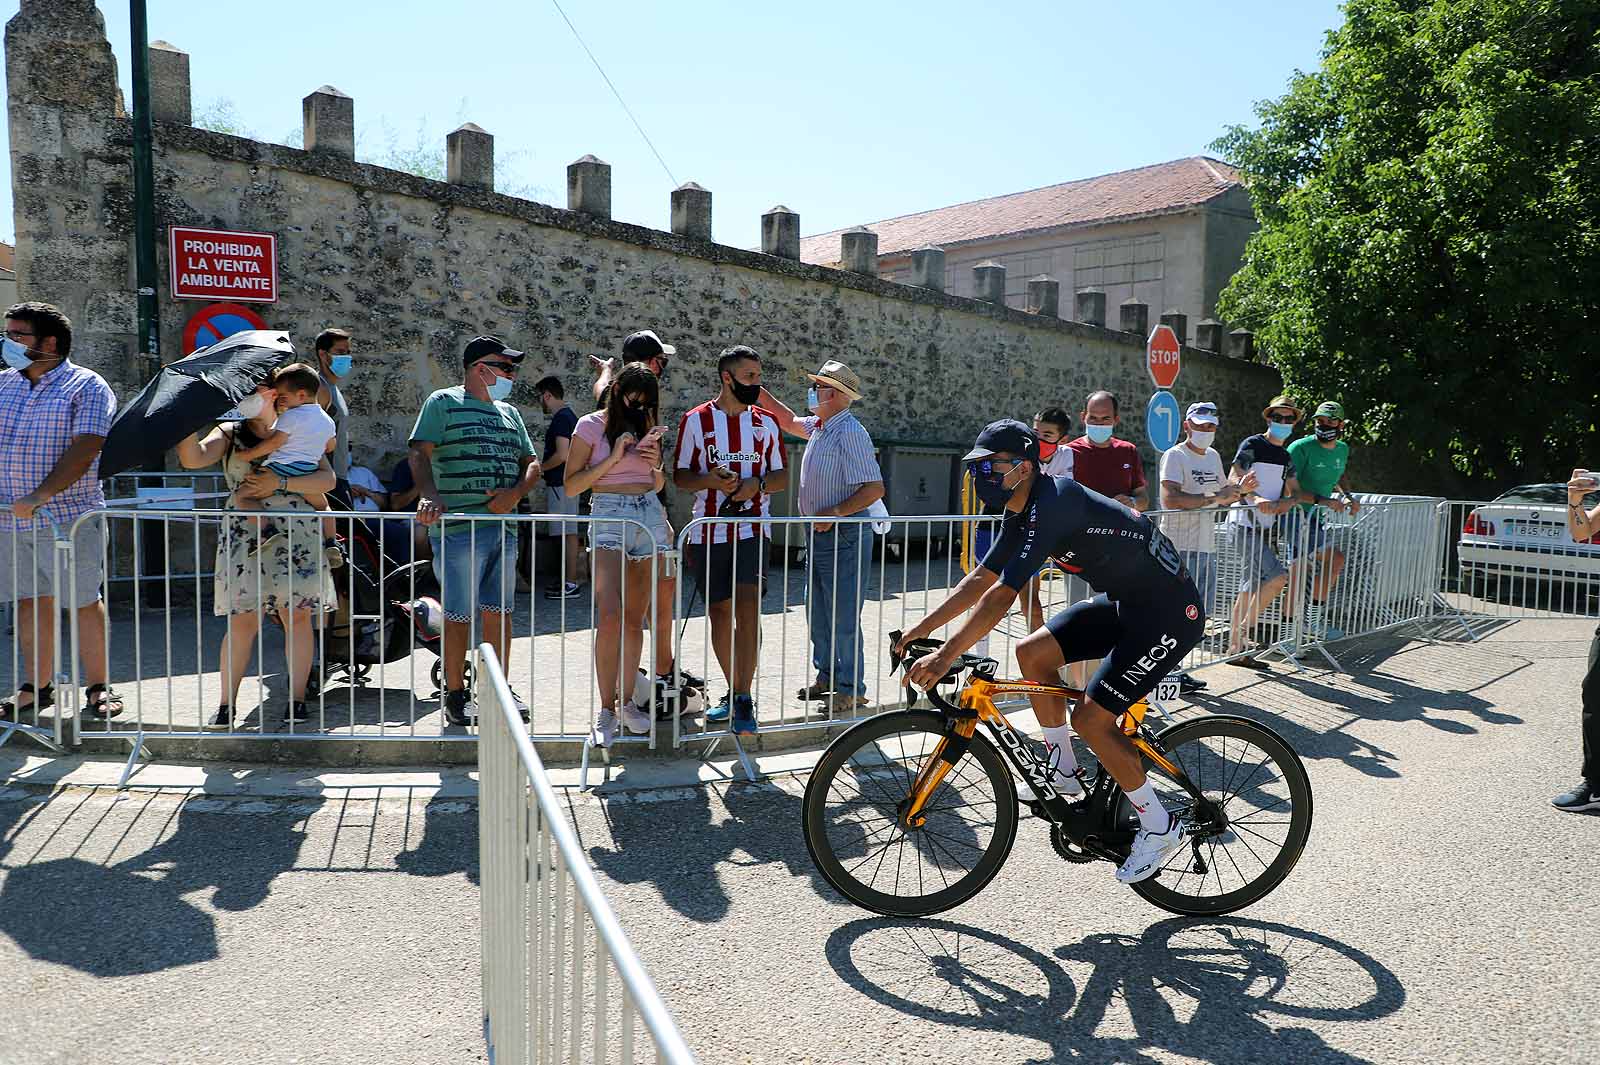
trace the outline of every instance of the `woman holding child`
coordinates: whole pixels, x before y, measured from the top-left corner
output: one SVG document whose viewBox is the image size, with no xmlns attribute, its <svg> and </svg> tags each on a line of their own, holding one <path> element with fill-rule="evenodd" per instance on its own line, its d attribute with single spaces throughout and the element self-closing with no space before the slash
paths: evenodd
<svg viewBox="0 0 1600 1065">
<path fill-rule="evenodd" d="M 240 684 L 254 652 L 263 616 L 275 614 L 284 628 L 289 689 L 288 722 L 310 720 L 304 697 L 313 654 L 315 613 L 336 608 L 336 592 L 323 552 L 324 532 L 319 511 L 322 497 L 335 487 L 335 477 L 325 453 L 332 445 L 331 432 L 311 472 L 301 472 L 310 461 L 297 427 L 281 428 L 280 411 L 303 408 L 297 401 L 305 390 L 305 374 L 316 380 L 315 370 L 301 363 L 283 367 L 238 406 L 243 420 L 220 423 L 203 436 L 195 433 L 178 444 L 178 458 L 185 469 L 200 469 L 219 462 L 231 493 L 218 544 L 214 596 L 215 614 L 228 617 L 228 630 L 220 650 L 223 700 L 208 726 L 232 729 Z M 275 471 L 270 458 L 291 443 L 288 464 Z M 305 518 L 252 515 L 251 511 L 304 512 Z M 252 466 L 252 460 L 268 459 L 264 466 Z"/>
</svg>

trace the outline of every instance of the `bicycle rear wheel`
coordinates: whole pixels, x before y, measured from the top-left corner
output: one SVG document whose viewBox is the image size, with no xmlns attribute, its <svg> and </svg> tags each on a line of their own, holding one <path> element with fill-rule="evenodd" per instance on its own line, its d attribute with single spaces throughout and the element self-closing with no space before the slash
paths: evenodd
<svg viewBox="0 0 1600 1065">
<path fill-rule="evenodd" d="M 805 840 L 822 878 L 852 902 L 874 912 L 896 916 L 923 916 L 944 911 L 972 897 L 996 875 L 1014 842 L 1018 819 L 1016 792 L 1009 769 L 991 742 L 981 734 L 973 736 L 965 756 L 951 768 L 925 806 L 926 823 L 906 831 L 899 826 L 899 808 L 908 799 L 913 781 L 948 729 L 944 717 L 931 711 L 898 711 L 874 717 L 842 733 L 826 750 L 806 786 L 803 804 Z"/>
<path fill-rule="evenodd" d="M 1209 715 L 1170 726 L 1157 736 L 1169 759 L 1181 768 L 1218 813 L 1207 822 L 1190 793 L 1145 758 L 1147 775 L 1166 808 L 1181 819 L 1196 818 L 1198 831 L 1192 840 L 1174 854 L 1155 876 L 1131 886 L 1138 894 L 1162 909 L 1185 915 L 1221 915 L 1260 901 L 1289 875 L 1305 847 L 1312 821 L 1312 790 L 1302 762 L 1290 746 L 1268 727 L 1242 717 Z M 1120 800 L 1119 822 L 1137 824 L 1137 817 L 1125 797 Z"/>
</svg>

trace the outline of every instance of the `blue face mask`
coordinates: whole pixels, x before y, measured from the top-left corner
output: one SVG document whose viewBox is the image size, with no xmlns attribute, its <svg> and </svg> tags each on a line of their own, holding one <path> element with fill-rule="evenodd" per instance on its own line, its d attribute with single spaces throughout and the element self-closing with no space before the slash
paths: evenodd
<svg viewBox="0 0 1600 1065">
<path fill-rule="evenodd" d="M 1092 425 L 1085 425 L 1085 433 L 1091 442 L 1097 444 L 1102 444 L 1110 440 L 1114 427 L 1110 425 Z"/>
<path fill-rule="evenodd" d="M 807 396 L 807 410 L 815 412 L 820 404 L 818 390 L 814 387 L 808 389 Z"/>
<path fill-rule="evenodd" d="M 491 400 L 498 401 L 507 399 L 511 394 L 514 384 L 512 379 L 496 375 L 495 379 L 489 383 L 487 390 Z"/>
<path fill-rule="evenodd" d="M 330 373 L 334 376 L 342 378 L 348 375 L 353 365 L 353 356 L 346 354 L 331 356 L 329 365 Z"/>
<path fill-rule="evenodd" d="M 19 342 L 7 337 L 0 344 L 0 356 L 9 368 L 20 370 L 27 368 L 33 362 L 28 353 L 29 349 Z"/>
<path fill-rule="evenodd" d="M 1270 438 L 1277 441 L 1281 441 L 1289 437 L 1293 430 L 1293 425 L 1283 423 L 1273 422 L 1268 425 L 1268 434 Z"/>
</svg>

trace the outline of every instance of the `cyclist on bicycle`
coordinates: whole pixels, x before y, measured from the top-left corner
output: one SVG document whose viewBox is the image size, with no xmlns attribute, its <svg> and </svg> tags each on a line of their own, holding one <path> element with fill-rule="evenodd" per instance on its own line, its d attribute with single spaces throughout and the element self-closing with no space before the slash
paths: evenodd
<svg viewBox="0 0 1600 1065">
<path fill-rule="evenodd" d="M 1016 659 L 1024 678 L 1037 684 L 1060 685 L 1060 669 L 1072 662 L 1104 658 L 1072 714 L 1073 725 L 1137 810 L 1142 825 L 1128 858 L 1117 871 L 1117 879 L 1128 884 L 1151 877 L 1183 842 L 1181 824 L 1166 811 L 1147 780 L 1136 749 L 1118 726 L 1115 718 L 1147 695 L 1202 638 L 1205 621 L 1202 599 L 1172 544 L 1147 517 L 1068 478 L 1051 478 L 1041 474 L 1037 437 L 1018 420 L 990 422 L 966 457 L 979 499 L 1005 508 L 1001 532 L 980 565 L 963 578 L 947 600 L 904 635 L 898 651 L 970 610 L 970 616 L 940 649 L 910 665 L 906 679 L 925 691 L 946 675 L 958 657 L 985 636 L 1006 616 L 1020 590 L 1048 559 L 1088 582 L 1100 595 L 1070 606 L 1016 645 Z M 1054 768 L 1052 784 L 1070 799 L 1083 793 L 1070 743 L 1066 701 L 1057 695 L 1030 695 Z"/>
</svg>

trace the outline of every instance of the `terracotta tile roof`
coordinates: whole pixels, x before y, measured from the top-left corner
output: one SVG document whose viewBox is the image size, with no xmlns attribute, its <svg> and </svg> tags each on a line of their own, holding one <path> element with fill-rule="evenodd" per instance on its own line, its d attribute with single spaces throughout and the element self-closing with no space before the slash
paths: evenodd
<svg viewBox="0 0 1600 1065">
<path fill-rule="evenodd" d="M 994 237 L 1171 212 L 1205 203 L 1242 183 L 1237 170 L 1218 160 L 1198 156 L 912 214 L 868 224 L 879 236 L 879 255 L 901 253 L 930 244 L 946 247 Z M 804 262 L 828 264 L 838 262 L 842 229 L 802 238 L 801 258 Z"/>
</svg>

